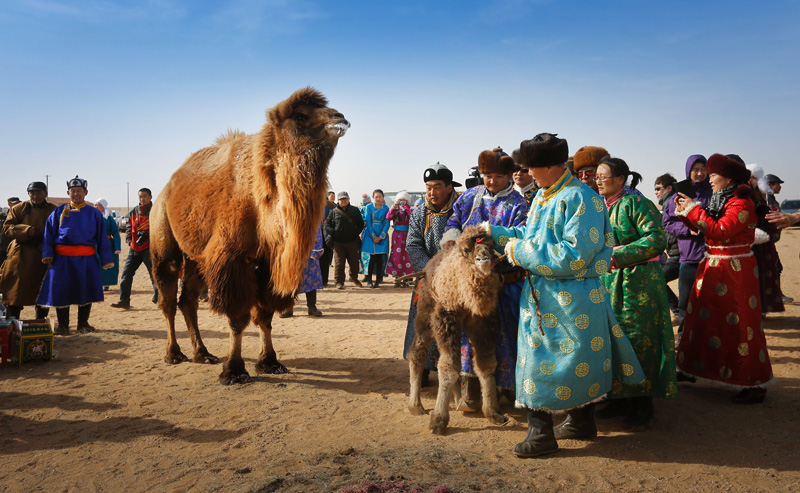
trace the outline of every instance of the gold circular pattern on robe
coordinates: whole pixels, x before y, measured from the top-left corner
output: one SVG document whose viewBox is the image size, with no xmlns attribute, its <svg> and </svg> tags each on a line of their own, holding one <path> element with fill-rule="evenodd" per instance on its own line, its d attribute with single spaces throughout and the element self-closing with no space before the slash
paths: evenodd
<svg viewBox="0 0 800 493">
<path fill-rule="evenodd" d="M 537 210 L 534 215 L 533 220 L 534 223 L 538 223 L 540 218 L 540 212 L 541 211 Z"/>
<path fill-rule="evenodd" d="M 610 232 L 605 234 L 605 246 L 609 247 L 613 247 L 615 243 L 613 232 Z"/>
<path fill-rule="evenodd" d="M 738 219 L 740 223 L 744 224 L 748 221 L 749 217 L 749 213 L 750 212 L 742 210 L 744 211 L 740 211 L 738 215 Z"/>
<path fill-rule="evenodd" d="M 531 310 L 527 308 L 524 308 L 521 313 L 521 317 L 524 323 L 530 320 L 531 320 L 532 316 Z"/>
<path fill-rule="evenodd" d="M 715 350 L 719 349 L 722 345 L 722 343 L 719 337 L 713 336 L 711 337 L 710 337 L 708 341 L 708 345 L 711 349 Z"/>
<path fill-rule="evenodd" d="M 608 272 L 608 263 L 604 260 L 600 260 L 595 264 L 595 268 L 596 272 L 598 275 L 602 275 Z"/>
<path fill-rule="evenodd" d="M 685 358 L 685 354 L 683 351 L 679 351 L 678 354 L 678 362 L 682 364 L 684 363 Z"/>
<path fill-rule="evenodd" d="M 532 293 L 529 293 L 528 299 L 529 303 L 533 303 L 535 304 L 537 299 L 541 299 L 541 295 L 538 289 L 534 289 Z"/>
<path fill-rule="evenodd" d="M 621 367 L 622 374 L 625 376 L 629 376 L 633 375 L 634 371 L 634 369 L 632 365 L 628 364 L 622 364 Z"/>
<path fill-rule="evenodd" d="M 615 324 L 611 329 L 612 333 L 615 337 L 623 337 L 624 334 L 619 324 Z"/>
<path fill-rule="evenodd" d="M 526 394 L 532 395 L 535 394 L 536 390 L 536 386 L 534 382 L 530 379 L 526 379 L 523 383 L 523 388 Z"/>
<path fill-rule="evenodd" d="M 602 303 L 605 301 L 604 294 L 604 289 L 602 288 L 595 288 L 597 289 L 592 289 L 590 292 L 590 299 L 593 303 L 597 304 Z"/>
<path fill-rule="evenodd" d="M 754 329 L 753 331 L 752 327 L 748 326 L 747 329 L 747 340 L 752 340 L 754 336 Z"/>
<path fill-rule="evenodd" d="M 556 388 L 555 393 L 556 397 L 561 400 L 566 400 L 570 398 L 571 394 L 571 390 L 569 387 L 565 386 L 560 386 Z"/>
<path fill-rule="evenodd" d="M 578 208 L 575 214 L 576 216 L 580 216 L 584 214 L 586 211 L 586 207 L 585 203 L 581 203 Z"/>
<path fill-rule="evenodd" d="M 688 314 L 691 314 L 693 310 L 693 306 L 691 302 L 690 301 L 687 305 L 687 309 L 686 310 Z"/>
<path fill-rule="evenodd" d="M 581 270 L 574 273 L 576 280 L 583 280 L 583 279 L 587 272 L 587 269 L 581 269 Z"/>
<path fill-rule="evenodd" d="M 740 320 L 740 319 L 739 315 L 733 312 L 731 312 L 726 316 L 726 320 L 728 324 L 734 326 L 738 324 Z"/>
<path fill-rule="evenodd" d="M 696 282 L 696 288 L 698 292 L 700 292 L 702 288 L 703 283 L 703 279 L 698 279 Z"/>
<path fill-rule="evenodd" d="M 618 380 L 613 378 L 612 383 L 612 388 L 611 393 L 620 393 L 622 390 L 622 383 Z"/>
<path fill-rule="evenodd" d="M 540 366 L 540 370 L 542 374 L 547 375 L 552 375 L 555 371 L 555 366 L 554 362 L 549 360 L 546 360 L 541 362 Z"/>
<path fill-rule="evenodd" d="M 557 257 L 560 256 L 560 249 L 559 245 L 551 244 L 550 247 L 552 254 Z"/>
<path fill-rule="evenodd" d="M 577 365 L 575 372 L 576 376 L 580 377 L 584 377 L 585 376 L 589 373 L 589 368 L 590 370 L 589 364 L 584 362 Z"/>
<path fill-rule="evenodd" d="M 593 398 L 597 396 L 599 393 L 600 389 L 600 385 L 601 384 L 595 383 L 589 387 L 589 391 L 588 392 L 589 396 Z"/>
<path fill-rule="evenodd" d="M 708 266 L 713 268 L 718 266 L 720 262 L 720 259 L 718 258 L 710 258 L 708 262 Z"/>
<path fill-rule="evenodd" d="M 546 223 L 546 227 L 549 229 L 554 229 L 554 219 L 551 215 L 547 220 Z"/>
<path fill-rule="evenodd" d="M 546 280 L 550 281 L 554 281 L 556 278 L 553 276 L 544 276 Z"/>
<path fill-rule="evenodd" d="M 701 320 L 705 320 L 709 319 L 710 315 L 710 310 L 706 307 L 702 307 L 700 310 L 699 315 Z"/>
<path fill-rule="evenodd" d="M 588 315 L 584 314 L 581 314 L 576 317 L 575 322 L 577 327 L 582 330 L 588 328 L 588 327 L 590 323 L 590 319 Z"/>
<path fill-rule="evenodd" d="M 571 353 L 574 349 L 574 342 L 573 340 L 569 338 L 565 338 L 560 341 L 560 350 L 564 353 Z"/>
<path fill-rule="evenodd" d="M 551 313 L 547 313 L 542 315 L 542 323 L 545 327 L 550 328 L 555 328 L 558 322 L 556 315 L 555 315 Z"/>
<path fill-rule="evenodd" d="M 748 356 L 749 352 L 749 344 L 745 342 L 738 344 L 738 351 L 741 356 Z"/>
<path fill-rule="evenodd" d="M 498 237 L 498 245 L 502 247 L 503 247 L 507 244 L 509 240 L 508 236 L 502 235 Z"/>
<path fill-rule="evenodd" d="M 606 209 L 605 208 L 605 204 L 603 200 L 598 197 L 592 197 L 593 204 L 596 211 L 597 212 L 601 212 Z"/>
<path fill-rule="evenodd" d="M 609 371 L 611 367 L 611 362 L 608 358 L 604 360 L 603 367 L 604 371 L 607 372 Z"/>
<path fill-rule="evenodd" d="M 583 269 L 585 265 L 585 261 L 581 259 L 579 260 L 574 260 L 570 262 L 570 269 L 574 271 Z"/>
<path fill-rule="evenodd" d="M 766 359 L 766 355 L 763 349 L 759 351 L 759 360 L 761 363 L 765 363 Z"/>
<path fill-rule="evenodd" d="M 534 252 L 533 251 L 534 249 L 532 243 L 529 241 L 523 241 L 522 244 L 523 250 L 528 253 Z"/>
<path fill-rule="evenodd" d="M 753 309 L 755 309 L 757 307 L 758 301 L 757 297 L 754 295 L 752 295 L 749 299 L 749 306 Z"/>
<path fill-rule="evenodd" d="M 565 212 L 567 207 L 566 203 L 562 201 L 563 202 L 559 202 L 559 204 L 558 208 L 559 212 Z"/>
<path fill-rule="evenodd" d="M 723 296 L 728 293 L 728 288 L 726 284 L 724 283 L 718 283 L 715 289 L 716 294 L 721 297 L 722 296 Z"/>
<path fill-rule="evenodd" d="M 518 364 L 521 368 L 525 366 L 526 360 L 526 355 L 523 353 L 518 355 Z"/>
<path fill-rule="evenodd" d="M 603 338 L 598 336 L 598 337 L 593 338 L 590 343 L 590 346 L 592 350 L 596 351 L 600 351 L 604 346 L 604 342 Z"/>
<path fill-rule="evenodd" d="M 572 295 L 567 291 L 562 291 L 558 293 L 558 301 L 560 305 L 565 306 L 571 304 L 572 300 Z"/>
<path fill-rule="evenodd" d="M 732 374 L 732 370 L 728 367 L 726 366 L 722 366 L 719 371 L 720 377 L 724 379 L 728 379 L 731 378 Z"/>
<path fill-rule="evenodd" d="M 593 243 L 598 243 L 600 236 L 599 232 L 596 227 L 592 227 L 589 232 L 590 238 Z"/>
<path fill-rule="evenodd" d="M 742 270 L 741 261 L 737 258 L 735 258 L 731 260 L 731 266 L 734 272 L 739 272 Z"/>
<path fill-rule="evenodd" d="M 542 265 L 538 265 L 537 270 L 538 272 L 543 275 L 548 276 L 552 275 L 552 271 L 548 266 Z"/>
<path fill-rule="evenodd" d="M 705 232 L 706 231 L 708 226 L 706 222 L 702 220 L 698 220 L 697 226 L 698 228 L 701 232 Z"/>
<path fill-rule="evenodd" d="M 533 334 L 532 339 L 532 347 L 537 348 L 541 345 L 543 340 L 542 337 L 538 334 Z"/>
</svg>

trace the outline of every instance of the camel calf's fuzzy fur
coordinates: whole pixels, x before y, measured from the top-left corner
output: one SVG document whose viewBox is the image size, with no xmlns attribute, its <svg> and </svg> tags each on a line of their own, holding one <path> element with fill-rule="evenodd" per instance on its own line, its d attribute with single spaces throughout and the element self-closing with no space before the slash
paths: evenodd
<svg viewBox="0 0 800 493">
<path fill-rule="evenodd" d="M 426 276 L 418 284 L 418 301 L 415 334 L 409 354 L 410 380 L 409 411 L 416 416 L 425 413 L 420 397 L 421 377 L 430 344 L 435 337 L 440 354 L 437 364 L 439 383 L 437 401 L 430 419 L 429 428 L 433 434 L 444 434 L 449 421 L 448 404 L 452 395 L 456 403 L 460 397 L 459 377 L 462 328 L 466 331 L 474 350 L 474 365 L 482 386 L 482 411 L 489 422 L 502 425 L 509 419 L 499 413 L 494 373 L 497 365 L 495 353 L 498 325 L 497 306 L 500 283 L 499 277 L 492 269 L 492 261 L 496 256 L 490 235 L 478 227 L 468 227 L 454 244 L 446 245 L 425 267 Z"/>
<path fill-rule="evenodd" d="M 288 370 L 278 362 L 272 345 L 271 324 L 273 313 L 287 308 L 300 283 L 324 211 L 328 166 L 338 141 L 350 125 L 342 114 L 331 108 L 322 94 L 310 87 L 299 90 L 267 112 L 267 122 L 258 134 L 250 135 L 231 130 L 219 138 L 215 145 L 193 153 L 174 174 L 156 201 L 151 216 L 151 249 L 160 307 L 168 323 L 167 363 L 174 364 L 186 361 L 175 338 L 174 321 L 177 307 L 183 314 L 194 346 L 194 362 L 215 363 L 219 360 L 207 351 L 200 336 L 197 325 L 198 298 L 204 284 L 208 284 L 211 310 L 229 317 L 231 331 L 230 348 L 219 379 L 225 385 L 249 380 L 241 355 L 241 334 L 252 320 L 261 330 L 262 349 L 256 367 L 259 372 L 282 373 Z M 177 300 L 178 278 L 183 267 L 183 289 Z"/>
</svg>

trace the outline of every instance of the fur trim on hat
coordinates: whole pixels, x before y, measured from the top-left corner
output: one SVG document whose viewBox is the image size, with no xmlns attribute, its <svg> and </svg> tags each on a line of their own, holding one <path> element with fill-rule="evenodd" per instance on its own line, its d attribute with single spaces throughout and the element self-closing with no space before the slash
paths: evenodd
<svg viewBox="0 0 800 493">
<path fill-rule="evenodd" d="M 584 146 L 576 152 L 573 159 L 574 163 L 574 169 L 576 172 L 582 168 L 588 166 L 597 166 L 601 159 L 610 155 L 606 149 L 598 146 Z"/>
<path fill-rule="evenodd" d="M 759 190 L 766 196 L 771 190 L 768 183 L 764 177 L 764 169 L 757 164 L 754 163 L 746 165 L 747 169 L 751 171 L 751 177 L 755 177 L 757 180 Z"/>
<path fill-rule="evenodd" d="M 478 158 L 479 172 L 482 174 L 492 173 L 505 174 L 511 174 L 514 170 L 514 160 L 498 147 L 491 151 L 484 151 L 480 153 Z"/>
<path fill-rule="evenodd" d="M 542 167 L 562 165 L 566 163 L 569 158 L 568 142 L 564 139 L 557 138 L 557 134 L 541 133 L 536 136 L 532 139 L 520 142 L 520 155 L 521 163 L 529 168 L 536 167 Z"/>
<path fill-rule="evenodd" d="M 396 195 L 395 198 L 395 202 L 396 202 L 400 200 L 405 200 L 408 205 L 412 205 L 412 199 L 409 193 L 405 191 L 402 191 Z"/>
<path fill-rule="evenodd" d="M 721 154 L 713 154 L 708 160 L 706 166 L 706 171 L 710 174 L 717 174 L 730 179 L 739 184 L 744 184 L 748 183 L 751 173 L 744 165 L 729 157 Z"/>
</svg>

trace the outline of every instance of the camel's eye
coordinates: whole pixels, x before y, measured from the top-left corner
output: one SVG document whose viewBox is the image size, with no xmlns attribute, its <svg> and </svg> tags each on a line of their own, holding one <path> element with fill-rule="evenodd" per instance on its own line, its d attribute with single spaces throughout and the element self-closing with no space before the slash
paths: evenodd
<svg viewBox="0 0 800 493">
<path fill-rule="evenodd" d="M 464 248 L 463 251 L 464 255 L 469 255 L 470 251 L 468 248 Z"/>
<path fill-rule="evenodd" d="M 307 121 L 308 120 L 307 116 L 302 114 L 298 114 L 294 119 L 300 125 L 304 125 Z"/>
</svg>

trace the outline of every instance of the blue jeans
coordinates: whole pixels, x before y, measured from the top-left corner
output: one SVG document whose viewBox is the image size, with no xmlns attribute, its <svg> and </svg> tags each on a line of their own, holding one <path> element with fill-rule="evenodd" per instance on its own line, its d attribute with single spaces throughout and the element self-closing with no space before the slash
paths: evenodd
<svg viewBox="0 0 800 493">
<path fill-rule="evenodd" d="M 678 277 L 679 285 L 679 296 L 678 300 L 679 316 L 679 322 L 678 339 L 680 339 L 684 326 L 684 320 L 689 299 L 696 277 L 699 263 L 681 263 Z"/>
<path fill-rule="evenodd" d="M 131 249 L 125 262 L 122 273 L 120 284 L 120 301 L 125 302 L 130 302 L 132 284 L 134 276 L 138 268 L 144 263 L 149 273 L 154 292 L 153 300 L 157 302 L 158 290 L 153 282 L 152 271 L 152 264 L 149 249 L 139 252 L 137 252 Z"/>
</svg>

